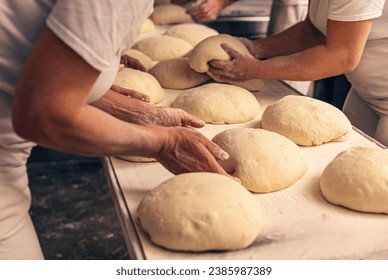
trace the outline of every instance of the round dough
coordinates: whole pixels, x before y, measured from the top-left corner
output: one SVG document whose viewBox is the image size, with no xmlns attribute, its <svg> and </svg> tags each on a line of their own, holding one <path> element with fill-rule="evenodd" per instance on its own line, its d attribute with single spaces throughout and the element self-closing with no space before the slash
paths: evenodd
<svg viewBox="0 0 388 280">
<path fill-rule="evenodd" d="M 173 4 L 161 4 L 154 7 L 154 10 L 150 17 L 151 20 L 157 25 L 166 25 L 184 23 L 192 22 L 192 19 L 190 15 L 186 13 L 186 9 L 179 5 Z"/>
<path fill-rule="evenodd" d="M 187 58 L 176 58 L 174 59 L 162 61 L 158 63 L 149 70 L 149 73 L 153 75 L 159 82 L 163 88 L 174 89 L 186 89 L 195 87 L 202 84 L 207 81 L 211 79 L 207 74 L 203 73 L 199 73 L 190 68 Z"/>
<path fill-rule="evenodd" d="M 285 136 L 297 144 L 303 146 L 307 146 L 320 145 L 332 141 L 343 141 L 347 140 L 352 130 L 351 124 L 342 111 L 327 103 L 319 100 L 304 96 L 286 96 L 267 107 L 262 116 L 261 124 L 264 129 L 275 132 Z"/>
<path fill-rule="evenodd" d="M 371 147 L 354 147 L 339 154 L 323 171 L 320 181 L 321 190 L 324 196 L 329 202 L 349 208 L 358 211 L 388 214 L 388 150 Z"/>
<path fill-rule="evenodd" d="M 200 86 L 179 94 L 177 98 L 173 101 L 172 107 L 179 108 L 199 118 L 207 123 L 218 124 L 229 124 L 246 122 L 254 119 L 258 115 L 260 107 L 259 103 L 254 95 L 245 89 L 233 85 L 212 83 Z"/>
<path fill-rule="evenodd" d="M 232 178 L 219 174 L 202 172 L 204 173 L 187 173 L 176 176 L 164 182 L 145 196 L 137 209 L 138 220 L 142 227 L 149 235 L 152 241 L 156 244 L 169 249 L 183 251 L 192 251 L 196 252 L 212 250 L 236 250 L 245 248 L 251 244 L 256 238 L 261 229 L 262 220 L 259 205 L 254 196 Z"/>
<path fill-rule="evenodd" d="M 152 60 L 152 59 L 142 52 L 138 50 L 134 49 L 128 49 L 124 54 L 128 55 L 137 59 L 141 62 L 146 69 L 148 71 L 154 64 Z"/>
<path fill-rule="evenodd" d="M 144 34 L 154 32 L 156 28 L 155 25 L 151 19 L 147 18 L 143 23 L 141 27 L 140 34 Z"/>
<path fill-rule="evenodd" d="M 180 38 L 185 40 L 189 42 L 192 46 L 195 46 L 200 42 L 205 39 L 209 37 L 214 36 L 219 34 L 218 31 L 204 25 L 196 23 L 184 23 L 182 24 L 178 24 L 173 26 L 166 30 L 165 35 L 167 35 Z"/>
<path fill-rule="evenodd" d="M 307 163 L 302 154 L 301 148 L 285 137 L 278 134 L 261 129 L 245 128 L 235 128 L 226 130 L 216 135 L 212 140 L 216 143 L 229 154 L 229 159 L 219 162 L 229 173 L 234 172 L 234 176 L 240 178 L 244 186 L 252 192 L 263 193 L 271 192 L 280 190 L 290 186 L 300 179 L 307 171 Z"/>
<path fill-rule="evenodd" d="M 164 99 L 165 95 L 164 90 L 156 79 L 150 74 L 146 72 L 141 71 L 128 68 L 125 68 L 118 73 L 114 81 L 114 84 L 124 88 L 131 89 L 147 95 L 150 97 L 150 104 L 155 104 L 159 103 Z"/>
<path fill-rule="evenodd" d="M 205 39 L 193 48 L 190 54 L 189 59 L 189 63 L 191 68 L 198 72 L 203 73 L 209 71 L 209 67 L 208 62 L 212 60 L 231 60 L 230 56 L 222 49 L 221 44 L 225 43 L 227 44 L 241 54 L 247 56 L 253 57 L 243 43 L 236 38 L 232 36 L 224 34 L 212 36 Z M 263 80 L 259 79 L 254 79 L 238 82 L 234 81 L 222 80 L 216 78 L 211 75 L 211 73 L 208 73 L 214 80 L 239 86 L 251 91 L 257 91 L 261 90 L 265 87 Z"/>
<path fill-rule="evenodd" d="M 137 42 L 133 47 L 133 48 L 143 52 L 144 53 L 149 56 L 152 60 L 157 61 L 161 61 L 175 58 L 182 57 L 187 53 L 193 48 L 191 44 L 183 39 L 165 35 L 160 36 L 156 36 L 145 38 Z"/>
</svg>

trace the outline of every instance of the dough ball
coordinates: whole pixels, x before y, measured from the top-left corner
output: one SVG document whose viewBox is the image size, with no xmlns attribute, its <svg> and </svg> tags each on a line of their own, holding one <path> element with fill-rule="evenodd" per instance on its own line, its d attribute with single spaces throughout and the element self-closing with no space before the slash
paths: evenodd
<svg viewBox="0 0 388 280">
<path fill-rule="evenodd" d="M 182 24 L 178 24 L 173 26 L 166 30 L 165 35 L 167 35 L 180 38 L 185 40 L 189 42 L 192 46 L 195 46 L 200 42 L 205 39 L 209 37 L 214 36 L 219 34 L 218 31 L 204 25 L 195 23 L 184 23 Z"/>
<path fill-rule="evenodd" d="M 137 209 L 138 220 L 142 227 L 149 235 L 152 241 L 156 244 L 169 249 L 181 251 L 192 251 L 196 252 L 212 250 L 236 250 L 245 248 L 251 244 L 256 238 L 261 229 L 262 218 L 259 205 L 254 196 L 238 183 L 229 177 L 213 173 L 186 173 L 174 177 L 164 182 L 145 196 Z"/>
<path fill-rule="evenodd" d="M 146 69 L 147 71 L 152 67 L 154 63 L 153 63 L 152 59 L 142 52 L 138 50 L 134 49 L 128 49 L 124 54 L 128 55 L 135 58 L 141 62 Z"/>
<path fill-rule="evenodd" d="M 140 34 L 144 34 L 154 32 L 156 28 L 155 25 L 151 19 L 147 18 L 143 23 L 141 27 Z"/>
<path fill-rule="evenodd" d="M 290 186 L 300 179 L 307 172 L 307 162 L 304 158 L 300 147 L 285 137 L 278 134 L 261 129 L 245 128 L 235 128 L 226 130 L 216 135 L 212 140 L 216 143 L 229 154 L 229 159 L 219 162 L 226 170 L 242 180 L 243 185 L 249 190 L 258 193 L 266 193 L 280 190 Z"/>
<path fill-rule="evenodd" d="M 150 74 L 146 72 L 141 71 L 128 68 L 126 68 L 117 73 L 114 84 L 124 88 L 131 89 L 147 95 L 150 97 L 150 104 L 155 104 L 159 103 L 164 99 L 165 95 L 164 90 L 156 79 Z"/>
<path fill-rule="evenodd" d="M 162 61 L 158 63 L 149 70 L 149 73 L 153 75 L 159 82 L 163 88 L 174 89 L 186 89 L 198 86 L 211 79 L 207 74 L 203 73 L 199 73 L 190 68 L 187 58 L 176 58 L 173 59 Z"/>
<path fill-rule="evenodd" d="M 171 4 L 161 4 L 154 7 L 154 10 L 150 17 L 151 20 L 157 25 L 166 25 L 184 23 L 192 22 L 192 19 L 190 15 L 186 13 L 186 9 L 179 5 Z"/>
<path fill-rule="evenodd" d="M 118 156 L 118 158 L 126 161 L 135 162 L 139 162 L 143 163 L 154 162 L 156 161 L 156 159 L 147 157 L 137 156 Z"/>
<path fill-rule="evenodd" d="M 371 147 L 354 147 L 339 154 L 323 171 L 320 181 L 321 190 L 324 196 L 329 202 L 349 208 L 358 211 L 388 214 L 388 150 Z"/>
<path fill-rule="evenodd" d="M 173 37 L 165 35 L 160 36 L 156 36 L 145 38 L 137 42 L 133 47 L 133 48 L 143 52 L 144 53 L 149 56 L 152 60 L 157 61 L 161 61 L 175 58 L 182 57 L 188 52 L 192 49 L 192 45 L 188 42 L 180 38 Z"/>
<path fill-rule="evenodd" d="M 225 84 L 212 83 L 200 86 L 179 94 L 177 98 L 173 101 L 172 107 L 179 108 L 199 118 L 207 123 L 218 124 L 229 124 L 246 122 L 254 119 L 258 115 L 260 107 L 259 103 L 254 95 L 248 91 L 242 88 L 236 86 Z"/>
<path fill-rule="evenodd" d="M 267 107 L 262 116 L 262 128 L 275 132 L 285 136 L 297 144 L 303 146 L 321 145 L 321 144 L 333 141 L 343 141 L 347 140 L 352 130 L 351 124 L 342 111 L 331 105 L 325 102 L 305 96 L 286 96 Z"/>
<path fill-rule="evenodd" d="M 209 67 L 208 62 L 212 60 L 230 60 L 230 57 L 224 50 L 221 46 L 224 42 L 241 54 L 247 56 L 253 57 L 243 43 L 236 38 L 232 36 L 224 34 L 220 34 L 222 35 L 213 36 L 206 38 L 193 48 L 190 54 L 189 59 L 189 63 L 191 68 L 198 72 L 203 73 L 209 71 Z M 227 83 L 239 86 L 251 91 L 255 91 L 262 90 L 265 86 L 263 81 L 260 79 L 255 79 L 238 82 L 234 81 L 222 80 L 212 77 L 215 80 L 219 82 Z M 212 75 L 209 73 L 210 77 Z"/>
</svg>

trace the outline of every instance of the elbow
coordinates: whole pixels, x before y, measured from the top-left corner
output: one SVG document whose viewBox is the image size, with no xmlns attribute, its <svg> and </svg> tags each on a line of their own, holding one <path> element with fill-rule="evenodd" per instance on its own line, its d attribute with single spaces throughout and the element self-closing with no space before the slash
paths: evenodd
<svg viewBox="0 0 388 280">
<path fill-rule="evenodd" d="M 360 60 L 352 57 L 353 58 L 348 58 L 343 61 L 342 63 L 342 67 L 343 73 L 348 73 L 352 72 L 356 69 L 358 65 Z"/>
</svg>

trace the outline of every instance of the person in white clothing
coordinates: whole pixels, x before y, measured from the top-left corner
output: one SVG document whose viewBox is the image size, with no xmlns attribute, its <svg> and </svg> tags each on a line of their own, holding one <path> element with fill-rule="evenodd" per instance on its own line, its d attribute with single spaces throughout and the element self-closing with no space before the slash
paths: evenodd
<svg viewBox="0 0 388 280">
<path fill-rule="evenodd" d="M 309 0 L 309 13 L 305 20 L 296 24 L 280 33 L 260 40 L 241 39 L 256 58 L 244 57 L 226 45 L 222 46 L 233 59 L 229 61 L 211 61 L 211 74 L 221 79 L 242 80 L 255 78 L 302 81 L 310 81 L 338 75 L 345 73 L 347 78 L 352 85 L 344 105 L 343 110 L 353 125 L 387 146 L 388 142 L 388 69 L 384 58 L 388 56 L 388 8 L 384 0 L 369 1 L 353 0 L 333 0 L 327 1 Z"/>
<path fill-rule="evenodd" d="M 153 107 L 135 98 L 144 98 L 143 94 L 110 87 L 119 68 L 121 54 L 135 42 L 142 24 L 152 11 L 153 1 L 119 0 L 85 1 L 69 0 L 1 0 L 0 5 L 0 199 L 0 259 L 42 259 L 43 255 L 28 212 L 31 201 L 26 170 L 26 162 L 34 143 L 66 152 L 88 156 L 127 155 L 154 157 L 173 174 L 194 171 L 208 171 L 227 175 L 217 161 L 227 158 L 227 154 L 211 141 L 191 127 L 202 127 L 204 122 L 180 110 Z M 127 95 L 137 97 L 129 99 Z"/>
</svg>

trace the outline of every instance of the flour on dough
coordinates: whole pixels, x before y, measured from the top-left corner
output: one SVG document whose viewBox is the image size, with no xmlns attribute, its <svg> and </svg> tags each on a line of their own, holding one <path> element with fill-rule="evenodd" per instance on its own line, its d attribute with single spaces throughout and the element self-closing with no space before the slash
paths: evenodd
<svg viewBox="0 0 388 280">
<path fill-rule="evenodd" d="M 254 95 L 250 92 L 240 87 L 226 84 L 210 83 L 186 91 L 179 94 L 172 104 L 173 107 L 182 109 L 208 123 L 217 124 L 222 124 L 243 123 L 254 119 L 258 115 L 260 107 L 259 103 Z"/>
<path fill-rule="evenodd" d="M 321 145 L 321 144 L 333 141 L 343 141 L 347 140 L 352 130 L 352 125 L 342 111 L 327 103 L 319 100 L 304 96 L 286 96 L 267 107 L 262 116 L 262 128 L 275 132 L 285 136 L 297 144 L 303 146 Z"/>
<path fill-rule="evenodd" d="M 200 85 L 211 79 L 206 73 L 199 73 L 190 68 L 187 58 L 177 58 L 173 59 L 161 61 L 154 66 L 148 72 L 153 75 L 159 82 L 163 88 L 172 89 L 187 89 L 195 87 Z"/>
<path fill-rule="evenodd" d="M 184 24 L 180 24 L 174 25 L 170 27 L 165 31 L 164 35 L 167 35 L 180 38 L 185 40 L 189 42 L 192 46 L 195 46 L 203 40 L 209 37 L 214 36 L 220 34 L 215 30 L 202 24 L 194 23 L 182 23 Z"/>
<path fill-rule="evenodd" d="M 261 193 L 271 192 L 280 190 L 290 186 L 300 179 L 307 172 L 307 162 L 304 158 L 300 147 L 285 137 L 278 134 L 261 129 L 247 128 L 236 128 L 226 130 L 216 135 L 212 140 L 216 143 L 229 154 L 229 159 L 219 162 L 227 171 L 240 179 L 245 187 L 252 192 Z"/>
<path fill-rule="evenodd" d="M 229 177 L 219 174 L 202 172 L 204 173 L 188 173 L 175 176 L 162 183 L 146 195 L 137 208 L 137 216 L 139 224 L 147 232 L 154 243 L 171 250 L 199 252 L 213 250 L 235 250 L 247 248 L 256 238 L 262 227 L 262 220 L 260 206 L 253 195 L 237 182 Z"/>
<path fill-rule="evenodd" d="M 150 17 L 154 24 L 159 25 L 168 25 L 175 24 L 192 22 L 192 19 L 190 15 L 186 13 L 186 9 L 183 7 L 179 5 L 173 4 L 161 4 L 154 7 L 154 10 Z"/>
<path fill-rule="evenodd" d="M 377 213 L 384 213 L 388 214 L 388 150 L 375 147 L 355 147 L 342 152 L 332 161 L 327 165 L 322 174 L 320 181 L 321 190 L 324 196 L 329 202 L 359 211 Z"/>
<path fill-rule="evenodd" d="M 209 71 L 209 67 L 208 62 L 212 60 L 230 60 L 230 57 L 221 46 L 224 42 L 241 54 L 246 56 L 253 57 L 243 43 L 236 38 L 232 36 L 224 34 L 220 35 L 212 36 L 205 39 L 195 46 L 191 51 L 189 58 L 189 62 L 190 66 L 196 71 L 202 73 Z M 222 80 L 212 77 L 214 79 L 218 82 L 222 82 L 231 84 L 239 86 L 251 91 L 258 91 L 263 89 L 265 85 L 262 79 L 252 79 L 239 82 L 233 81 Z M 210 75 L 212 73 L 207 73 Z"/>
<path fill-rule="evenodd" d="M 154 61 L 161 61 L 175 58 L 182 57 L 186 54 L 193 48 L 191 44 L 183 39 L 165 35 L 160 36 L 154 36 L 143 39 L 134 44 L 133 48 L 143 52 L 147 55 Z"/>
<path fill-rule="evenodd" d="M 164 90 L 156 79 L 150 74 L 146 72 L 141 71 L 128 68 L 125 68 L 118 73 L 114 81 L 114 84 L 124 88 L 131 89 L 147 95 L 150 97 L 150 104 L 155 104 L 159 103 L 164 99 L 165 95 Z"/>
</svg>

